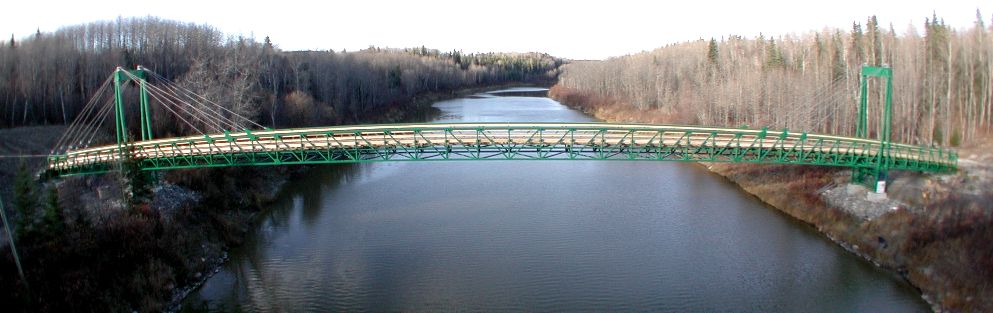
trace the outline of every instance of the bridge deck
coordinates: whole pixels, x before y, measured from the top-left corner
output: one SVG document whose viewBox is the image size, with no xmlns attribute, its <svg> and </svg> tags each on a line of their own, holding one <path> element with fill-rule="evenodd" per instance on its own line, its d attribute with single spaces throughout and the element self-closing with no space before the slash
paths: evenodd
<svg viewBox="0 0 993 313">
<path fill-rule="evenodd" d="M 857 138 L 778 131 L 669 125 L 588 123 L 447 123 L 443 124 L 411 124 L 367 125 L 238 132 L 142 141 L 129 144 L 123 153 L 114 145 L 75 150 L 50 158 L 49 170 L 57 175 L 96 173 L 107 171 L 124 156 L 139 161 L 142 168 L 150 170 L 197 167 L 252 165 L 302 164 L 418 160 L 552 159 L 650 160 L 800 164 L 930 171 L 955 171 L 957 156 L 952 150 L 897 144 L 884 145 L 878 141 Z"/>
</svg>

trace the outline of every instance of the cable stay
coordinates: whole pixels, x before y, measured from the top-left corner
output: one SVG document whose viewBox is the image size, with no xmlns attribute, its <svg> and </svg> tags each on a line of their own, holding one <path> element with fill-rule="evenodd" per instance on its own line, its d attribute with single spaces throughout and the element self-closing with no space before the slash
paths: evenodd
<svg viewBox="0 0 993 313">
<path fill-rule="evenodd" d="M 119 144 L 129 144 L 130 130 L 126 122 L 134 119 L 127 116 L 134 111 L 139 111 L 140 140 L 152 139 L 153 127 L 151 115 L 153 111 L 164 113 L 171 118 L 169 123 L 186 128 L 168 128 L 169 135 L 204 135 L 235 131 L 245 131 L 251 129 L 266 129 L 261 125 L 228 107 L 197 93 L 146 68 L 139 66 L 134 70 L 117 69 L 104 81 L 59 138 L 50 152 L 51 155 L 59 155 L 75 150 L 107 143 L 108 137 L 107 120 L 114 119 Z M 134 101 L 124 95 L 134 95 L 137 91 L 140 101 Z M 137 104 L 139 110 L 133 110 Z M 163 130 L 160 123 L 159 131 Z"/>
</svg>

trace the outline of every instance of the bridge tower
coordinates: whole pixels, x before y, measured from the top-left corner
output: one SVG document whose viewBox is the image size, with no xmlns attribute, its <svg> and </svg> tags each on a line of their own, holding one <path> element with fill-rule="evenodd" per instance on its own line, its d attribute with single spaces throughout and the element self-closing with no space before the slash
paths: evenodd
<svg viewBox="0 0 993 313">
<path fill-rule="evenodd" d="M 115 110 L 115 125 L 117 142 L 119 149 L 129 142 L 126 124 L 125 113 L 125 105 L 124 98 L 122 94 L 123 85 L 129 81 L 134 81 L 138 84 L 140 92 L 139 103 L 141 140 L 149 140 L 153 139 L 151 128 L 150 113 L 148 105 L 148 99 L 146 75 L 145 69 L 141 66 L 137 66 L 135 70 L 127 70 L 118 66 L 113 75 L 114 82 Z"/>
<path fill-rule="evenodd" d="M 892 70 L 889 66 L 877 67 L 865 65 L 861 69 L 860 86 L 860 99 L 856 137 L 869 139 L 867 104 L 867 84 L 869 79 L 875 77 L 886 79 L 884 106 L 882 112 L 879 134 L 880 150 L 876 157 L 875 168 L 853 168 L 852 183 L 861 183 L 875 188 L 876 193 L 885 193 L 888 167 L 883 161 L 889 152 L 889 148 L 891 137 L 892 115 Z"/>
</svg>

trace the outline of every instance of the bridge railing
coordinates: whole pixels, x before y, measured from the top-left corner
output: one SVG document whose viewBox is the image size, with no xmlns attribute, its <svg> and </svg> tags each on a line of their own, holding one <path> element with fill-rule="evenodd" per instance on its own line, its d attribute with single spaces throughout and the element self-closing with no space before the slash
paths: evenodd
<svg viewBox="0 0 993 313">
<path fill-rule="evenodd" d="M 243 165 L 288 164 L 441 159 L 612 159 L 801 164 L 936 171 L 954 170 L 957 156 L 953 150 L 898 144 L 887 144 L 865 139 L 784 131 L 665 125 L 588 123 L 451 123 L 447 124 L 414 124 L 368 125 L 237 132 L 133 142 L 122 151 L 115 145 L 78 150 L 50 158 L 50 170 L 63 174 L 107 171 L 122 158 L 140 160 L 146 169 Z"/>
</svg>

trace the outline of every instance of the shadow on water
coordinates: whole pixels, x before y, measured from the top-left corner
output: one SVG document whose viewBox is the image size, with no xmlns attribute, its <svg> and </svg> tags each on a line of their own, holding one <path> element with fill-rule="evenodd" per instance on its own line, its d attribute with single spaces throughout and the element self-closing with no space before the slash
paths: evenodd
<svg viewBox="0 0 993 313">
<path fill-rule="evenodd" d="M 494 93 L 489 93 L 499 97 L 539 97 L 543 98 L 548 96 L 548 90 L 542 90 L 538 91 L 513 91 Z"/>
<path fill-rule="evenodd" d="M 505 89 L 475 94 L 467 97 L 471 99 L 482 99 L 500 97 L 531 97 L 544 98 L 548 97 L 548 88 L 530 87 L 517 87 L 515 88 Z"/>
<path fill-rule="evenodd" d="M 324 191 L 337 188 L 340 184 L 346 184 L 360 175 L 363 168 L 356 164 L 330 164 L 326 165 L 317 165 L 305 175 L 294 179 L 284 185 L 276 200 L 265 213 L 260 215 L 258 222 L 264 225 L 279 228 L 289 225 L 288 221 L 295 212 L 300 212 L 300 220 L 307 226 L 311 226 L 320 219 L 323 208 L 321 204 L 330 200 L 324 198 L 329 195 Z M 246 242 L 245 247 L 262 247 L 256 242 Z M 250 237 L 255 240 L 260 237 Z"/>
<path fill-rule="evenodd" d="M 442 111 L 436 107 L 427 105 L 419 108 L 412 111 L 407 112 L 404 116 L 404 118 L 397 122 L 401 123 L 412 123 L 425 122 L 433 120 L 442 115 Z"/>
</svg>

